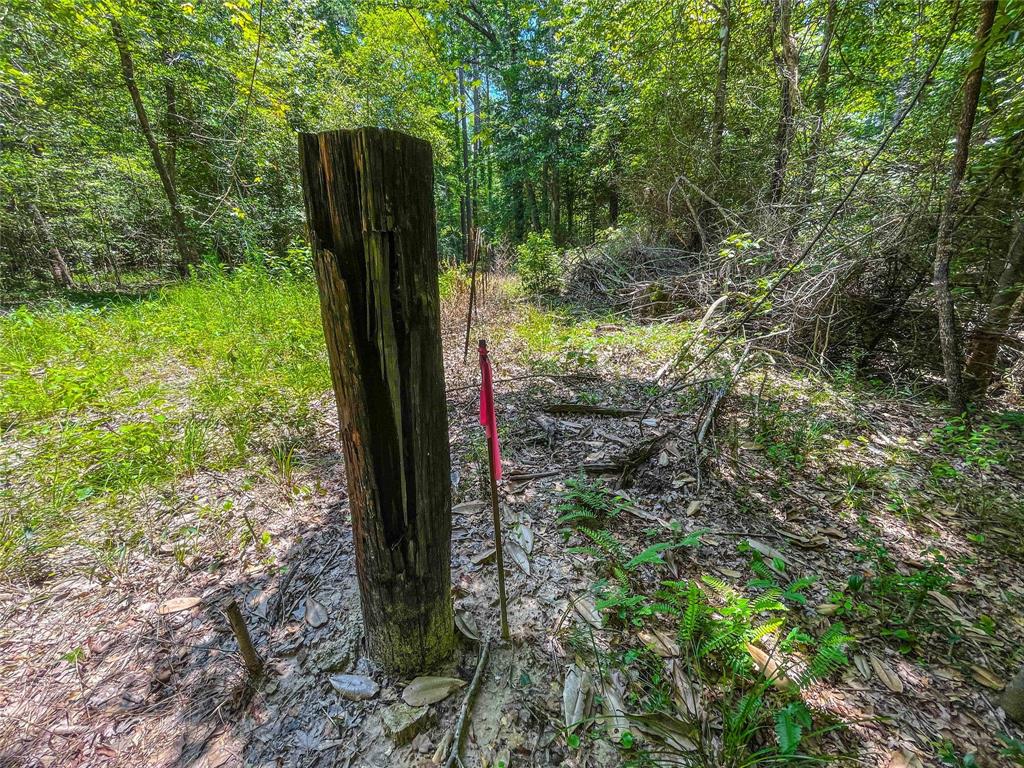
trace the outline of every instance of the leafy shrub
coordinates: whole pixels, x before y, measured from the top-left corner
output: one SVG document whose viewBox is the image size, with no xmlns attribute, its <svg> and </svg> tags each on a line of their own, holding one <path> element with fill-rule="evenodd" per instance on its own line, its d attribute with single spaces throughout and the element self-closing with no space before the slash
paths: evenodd
<svg viewBox="0 0 1024 768">
<path fill-rule="evenodd" d="M 547 295 L 556 294 L 560 288 L 560 264 L 557 251 L 550 233 L 546 231 L 542 233 L 530 233 L 525 242 L 517 247 L 516 270 L 527 292 L 536 295 Z"/>
<path fill-rule="evenodd" d="M 454 265 L 444 268 L 438 275 L 439 296 L 442 303 L 447 301 L 469 290 L 470 277 L 466 265 Z"/>
</svg>

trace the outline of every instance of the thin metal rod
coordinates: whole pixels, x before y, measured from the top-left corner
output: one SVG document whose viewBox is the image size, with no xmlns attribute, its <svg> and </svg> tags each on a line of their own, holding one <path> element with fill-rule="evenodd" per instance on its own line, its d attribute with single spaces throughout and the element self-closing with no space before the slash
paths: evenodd
<svg viewBox="0 0 1024 768">
<path fill-rule="evenodd" d="M 469 244 L 471 255 L 471 281 L 466 326 L 464 353 L 464 364 L 467 362 L 475 297 L 477 266 L 479 249 L 478 234 L 479 230 L 473 229 L 470 234 Z"/>
</svg>

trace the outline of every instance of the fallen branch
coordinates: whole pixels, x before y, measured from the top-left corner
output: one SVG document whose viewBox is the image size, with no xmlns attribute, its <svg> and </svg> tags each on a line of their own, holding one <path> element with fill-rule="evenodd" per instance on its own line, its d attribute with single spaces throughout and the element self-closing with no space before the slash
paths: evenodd
<svg viewBox="0 0 1024 768">
<path fill-rule="evenodd" d="M 657 452 L 670 433 L 658 434 L 637 442 L 607 462 L 593 462 L 583 464 L 583 469 L 587 472 L 593 474 L 600 474 L 617 472 L 619 476 L 616 487 L 621 488 L 625 487 L 630 474 Z"/>
<path fill-rule="evenodd" d="M 253 646 L 244 618 L 236 601 L 232 598 L 223 605 L 224 612 L 239 645 L 239 650 L 249 674 L 254 678 L 259 677 L 264 667 L 264 662 Z"/>
<path fill-rule="evenodd" d="M 460 757 L 461 748 L 465 738 L 467 723 L 467 717 L 481 683 L 484 669 L 489 657 L 489 641 L 483 641 L 475 673 L 461 707 L 455 729 L 455 733 L 450 754 L 446 762 L 446 768 L 451 768 L 457 765 L 462 768 L 463 764 Z"/>
<path fill-rule="evenodd" d="M 575 403 L 555 403 L 543 406 L 545 412 L 551 414 L 579 414 L 618 417 L 630 417 L 642 415 L 642 411 L 638 409 L 617 408 Z"/>
<path fill-rule="evenodd" d="M 595 374 L 581 373 L 561 374 L 540 373 L 536 374 L 529 374 L 498 379 L 494 379 L 493 384 L 495 385 L 518 381 L 534 379 L 577 380 L 596 380 L 601 378 Z M 446 393 L 451 394 L 451 393 L 479 388 L 479 383 L 472 384 L 448 388 Z"/>
<path fill-rule="evenodd" d="M 707 408 L 696 434 L 696 445 L 698 449 L 702 446 L 708 430 L 713 420 L 719 404 L 737 379 L 748 354 L 750 350 L 749 342 L 732 370 L 730 377 L 716 390 Z"/>
</svg>

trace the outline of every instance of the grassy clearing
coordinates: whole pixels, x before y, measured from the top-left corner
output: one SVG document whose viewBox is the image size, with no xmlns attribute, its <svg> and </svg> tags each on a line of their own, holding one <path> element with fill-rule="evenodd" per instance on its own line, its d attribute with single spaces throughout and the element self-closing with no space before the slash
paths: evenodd
<svg viewBox="0 0 1024 768">
<path fill-rule="evenodd" d="M 56 303 L 32 310 L 22 308 L 0 320 L 0 425 L 4 444 L 0 498 L 0 571 L 9 572 L 36 570 L 46 552 L 64 544 L 78 543 L 93 551 L 129 545 L 142 535 L 133 512 L 141 495 L 205 468 L 223 470 L 249 464 L 270 466 L 279 441 L 310 426 L 311 401 L 330 387 L 315 286 L 309 281 L 272 280 L 262 272 L 242 270 L 234 276 L 198 281 L 165 289 L 153 297 L 95 308 Z"/>
<path fill-rule="evenodd" d="M 525 305 L 521 320 L 506 333 L 506 341 L 521 340 L 523 362 L 540 371 L 562 372 L 566 370 L 589 371 L 595 370 L 612 355 L 619 359 L 624 355 L 650 365 L 663 362 L 677 352 L 681 345 L 690 338 L 692 332 L 689 324 L 675 323 L 659 323 L 641 324 L 624 321 L 616 316 L 578 318 L 563 310 L 546 309 L 532 305 Z"/>
</svg>

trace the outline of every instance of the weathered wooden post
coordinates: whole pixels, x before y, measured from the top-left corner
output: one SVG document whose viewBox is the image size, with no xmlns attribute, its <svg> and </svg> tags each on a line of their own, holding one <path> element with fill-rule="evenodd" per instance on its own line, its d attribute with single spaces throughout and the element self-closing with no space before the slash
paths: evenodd
<svg viewBox="0 0 1024 768">
<path fill-rule="evenodd" d="M 365 128 L 300 135 L 300 162 L 307 220 L 344 450 L 363 617 L 370 655 L 393 673 L 421 672 L 447 659 L 454 647 L 453 611 L 450 590 L 450 549 L 451 527 L 450 464 L 443 364 L 441 351 L 432 157 L 429 143 L 394 131 Z"/>
</svg>

